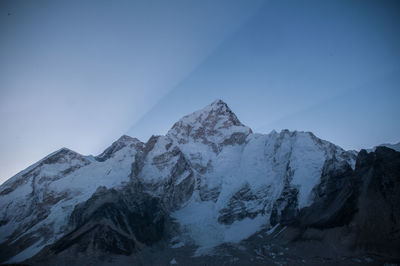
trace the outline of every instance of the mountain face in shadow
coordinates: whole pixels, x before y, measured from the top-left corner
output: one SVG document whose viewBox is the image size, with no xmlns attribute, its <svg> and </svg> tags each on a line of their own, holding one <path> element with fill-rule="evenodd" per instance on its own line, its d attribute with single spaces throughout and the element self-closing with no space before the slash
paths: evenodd
<svg viewBox="0 0 400 266">
<path fill-rule="evenodd" d="M 64 148 L 48 156 L 6 181 L 0 188 L 0 263 L 22 262 L 30 265 L 107 264 L 168 265 L 172 264 L 193 265 L 258 265 L 337 264 L 342 265 L 395 263 L 399 261 L 400 231 L 400 153 L 388 147 L 378 147 L 370 152 L 347 151 L 310 133 L 284 130 L 279 133 L 258 134 L 242 124 L 225 102 L 218 100 L 204 108 L 184 117 L 174 124 L 165 136 L 152 136 L 146 143 L 124 135 L 98 156 L 84 156 Z"/>
</svg>

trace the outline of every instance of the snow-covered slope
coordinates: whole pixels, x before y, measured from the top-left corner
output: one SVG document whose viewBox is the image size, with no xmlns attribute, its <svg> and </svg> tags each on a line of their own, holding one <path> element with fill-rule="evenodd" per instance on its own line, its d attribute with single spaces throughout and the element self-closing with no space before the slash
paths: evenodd
<svg viewBox="0 0 400 266">
<path fill-rule="evenodd" d="M 111 197 L 127 203 L 129 195 L 145 194 L 161 201 L 165 213 L 172 217 L 179 228 L 172 244 L 177 246 L 192 244 L 198 246 L 197 254 L 211 252 L 213 247 L 226 242 L 237 242 L 264 228 L 268 228 L 295 216 L 300 209 L 311 205 L 315 196 L 315 188 L 321 181 L 321 175 L 325 166 L 347 164 L 354 168 L 355 154 L 318 138 L 311 133 L 284 130 L 279 133 L 274 131 L 268 134 L 256 134 L 240 122 L 236 116 L 223 101 L 217 100 L 208 106 L 179 120 L 165 136 L 153 136 L 146 144 L 127 136 L 123 136 L 97 157 L 81 155 L 67 149 L 63 149 L 50 155 L 12 178 L 0 187 L 0 240 L 5 248 L 0 254 L 0 261 L 21 261 L 39 252 L 44 246 L 56 242 L 81 225 L 71 222 L 71 215 L 80 203 L 90 200 L 91 205 L 101 208 L 101 204 L 92 204 L 99 198 L 93 196 L 100 186 L 121 193 L 121 197 Z M 79 206 L 79 214 L 83 215 L 84 210 Z M 130 231 L 130 237 L 137 240 Z"/>
<path fill-rule="evenodd" d="M 386 147 L 394 150 L 398 152 L 400 152 L 400 141 L 399 143 L 393 144 L 385 143 L 387 144 L 382 144 L 378 146 L 376 146 L 371 149 L 367 149 L 368 152 L 374 152 L 377 148 L 378 147 Z"/>
<path fill-rule="evenodd" d="M 240 122 L 225 103 L 221 101 L 215 101 L 210 106 L 186 116 L 176 123 L 167 135 L 177 147 L 181 150 L 192 167 L 196 177 L 196 188 L 190 200 L 172 214 L 183 227 L 189 238 L 200 246 L 199 252 L 208 251 L 213 247 L 225 242 L 237 242 L 249 236 L 262 228 L 271 226 L 270 219 L 278 222 L 282 212 L 288 205 L 289 197 L 284 197 L 287 193 L 295 195 L 296 199 L 295 209 L 305 207 L 311 204 L 313 196 L 313 188 L 319 184 L 322 170 L 326 162 L 333 158 L 337 159 L 338 163 L 347 162 L 354 168 L 354 155 L 328 142 L 319 139 L 309 132 L 291 132 L 287 130 L 278 133 L 274 131 L 267 135 L 253 134 L 251 130 Z"/>
<path fill-rule="evenodd" d="M 176 207 L 171 209 L 171 215 L 180 225 L 183 233 L 178 237 L 181 242 L 193 242 L 199 246 L 198 254 L 209 251 L 214 247 L 225 242 L 238 242 L 264 227 L 269 227 L 273 223 L 279 222 L 282 211 L 289 208 L 298 209 L 310 205 L 313 197 L 313 188 L 319 184 L 322 170 L 326 162 L 336 159 L 338 164 L 345 162 L 354 167 L 354 154 L 330 143 L 319 139 L 309 132 L 292 132 L 285 130 L 279 133 L 275 132 L 265 135 L 252 133 L 251 129 L 243 125 L 224 102 L 219 100 L 202 109 L 180 119 L 165 136 L 154 137 L 145 145 L 150 152 L 134 164 L 141 164 L 133 174 L 133 178 L 147 185 L 145 190 L 159 197 L 163 197 L 168 205 Z M 170 193 L 180 193 L 179 201 Z M 178 188 L 184 179 L 186 186 Z M 286 195 L 288 194 L 295 198 L 295 203 Z M 172 191 L 167 187 L 174 187 Z"/>
<path fill-rule="evenodd" d="M 140 141 L 124 135 L 118 140 L 100 156 L 101 160 L 92 156 L 83 156 L 68 149 L 64 148 L 48 156 L 10 179 L 0 187 L 0 241 L 7 244 L 11 250 L 9 254 L 18 253 L 11 261 L 21 261 L 33 255 L 46 245 L 52 243 L 63 235 L 67 229 L 68 217 L 78 203 L 85 201 L 94 193 L 99 186 L 104 186 L 108 188 L 120 186 L 124 183 L 129 182 L 130 168 L 137 150 L 143 145 Z M 115 146 L 119 147 L 111 152 L 106 152 Z M 109 157 L 103 160 L 105 153 Z"/>
</svg>

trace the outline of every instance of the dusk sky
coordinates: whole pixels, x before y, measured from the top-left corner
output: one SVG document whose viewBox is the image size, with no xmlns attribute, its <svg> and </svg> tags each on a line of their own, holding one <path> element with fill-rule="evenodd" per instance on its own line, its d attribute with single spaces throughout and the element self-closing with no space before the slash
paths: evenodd
<svg viewBox="0 0 400 266">
<path fill-rule="evenodd" d="M 269 1 L 265 0 L 205 1 L 8 1 L 2 0 L 0 6 L 0 183 L 57 149 L 67 147 L 80 153 L 97 155 L 124 133 L 145 141 L 153 134 L 164 134 L 182 116 L 201 108 L 219 98 L 227 103 L 243 123 L 260 133 L 284 129 L 309 131 L 346 149 L 368 148 L 383 143 L 395 143 L 400 141 L 400 2 L 396 1 Z"/>
</svg>

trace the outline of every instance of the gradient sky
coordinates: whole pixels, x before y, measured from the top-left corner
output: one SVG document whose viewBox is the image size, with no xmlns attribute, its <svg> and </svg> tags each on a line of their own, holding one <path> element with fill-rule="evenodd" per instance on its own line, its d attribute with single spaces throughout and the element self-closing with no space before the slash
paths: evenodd
<svg viewBox="0 0 400 266">
<path fill-rule="evenodd" d="M 269 1 L 265 0 L 203 1 L 3 1 L 0 6 L 0 183 L 51 152 L 65 146 L 83 154 L 98 154 L 122 134 L 128 134 L 145 141 L 153 134 L 163 134 L 182 116 L 206 105 L 218 98 L 225 100 L 243 123 L 260 133 L 284 129 L 311 131 L 320 137 L 348 149 L 357 149 L 400 140 L 399 106 L 400 86 L 400 4 L 396 1 Z"/>
</svg>

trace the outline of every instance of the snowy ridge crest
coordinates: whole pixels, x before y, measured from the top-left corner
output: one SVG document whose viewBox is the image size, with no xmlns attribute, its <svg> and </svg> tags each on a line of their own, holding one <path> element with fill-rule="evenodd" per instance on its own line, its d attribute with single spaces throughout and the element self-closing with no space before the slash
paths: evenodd
<svg viewBox="0 0 400 266">
<path fill-rule="evenodd" d="M 285 130 L 268 134 L 254 134 L 250 128 L 242 124 L 225 102 L 217 100 L 204 108 L 182 118 L 174 124 L 165 136 L 152 137 L 146 144 L 128 136 L 122 136 L 98 156 L 83 156 L 67 149 L 63 149 L 49 156 L 12 178 L 0 187 L 0 240 L 4 246 L 8 246 L 14 252 L 0 253 L 0 261 L 18 262 L 34 255 L 45 246 L 63 240 L 71 231 L 79 229 L 75 223 L 70 223 L 71 217 L 80 217 L 80 226 L 85 224 L 85 209 L 75 207 L 87 205 L 102 208 L 100 195 L 107 195 L 110 204 L 116 204 L 114 208 L 103 210 L 95 213 L 119 212 L 120 217 L 132 217 L 136 200 L 149 204 L 148 197 L 154 197 L 154 212 L 161 222 L 164 214 L 175 219 L 180 231 L 176 238 L 183 243 L 195 243 L 198 247 L 198 254 L 206 253 L 222 243 L 241 241 L 259 230 L 273 226 L 286 219 L 296 216 L 299 210 L 312 204 L 315 188 L 321 181 L 322 169 L 328 169 L 327 163 L 354 167 L 355 154 L 318 138 L 311 133 Z M 127 237 L 125 229 L 131 225 L 114 224 L 112 228 L 118 237 L 126 236 L 132 251 L 139 238 L 134 234 L 134 227 Z M 108 220 L 102 216 L 107 222 L 101 225 L 104 230 L 109 230 L 107 226 L 115 221 Z M 126 204 L 123 208 L 113 201 Z M 143 206 L 138 203 L 137 208 L 142 211 Z M 155 240 L 163 236 L 154 235 Z M 146 220 L 143 224 L 152 223 Z"/>
<path fill-rule="evenodd" d="M 226 103 L 221 100 L 216 100 L 211 104 L 200 110 L 185 116 L 173 125 L 173 127 L 168 131 L 167 136 L 172 138 L 178 141 L 178 143 L 187 143 L 191 141 L 199 141 L 205 143 L 213 143 L 218 144 L 231 137 L 233 133 L 247 135 L 253 132 L 251 129 L 242 124 Z"/>
</svg>

